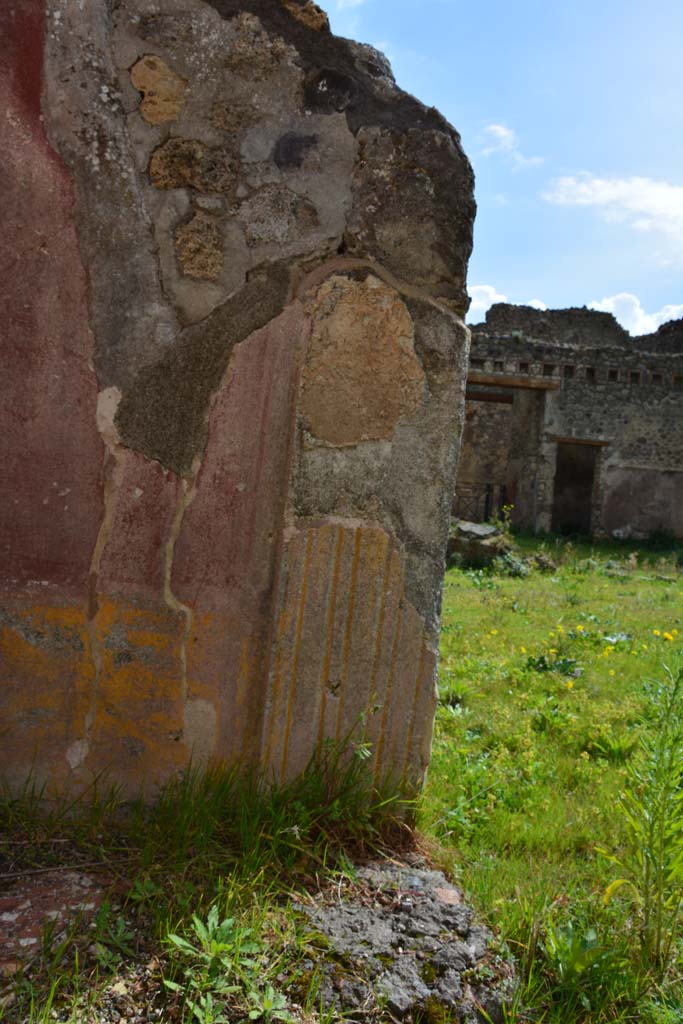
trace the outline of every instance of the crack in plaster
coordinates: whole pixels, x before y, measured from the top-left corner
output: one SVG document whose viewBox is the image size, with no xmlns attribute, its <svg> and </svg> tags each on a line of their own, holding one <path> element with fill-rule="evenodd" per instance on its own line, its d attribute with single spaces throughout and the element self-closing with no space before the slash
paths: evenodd
<svg viewBox="0 0 683 1024">
<path fill-rule="evenodd" d="M 116 387 L 108 387 L 98 394 L 96 415 L 97 427 L 105 447 L 103 467 L 104 493 L 103 499 L 104 511 L 91 559 L 89 571 L 89 600 L 87 626 L 89 649 L 94 671 L 93 685 L 89 704 L 84 721 L 84 736 L 69 747 L 66 758 L 72 770 L 76 770 L 88 755 L 93 727 L 101 695 L 102 657 L 102 645 L 97 629 L 99 572 L 103 553 L 111 532 L 114 515 L 123 474 L 122 448 L 114 422 L 117 408 L 122 396 L 121 391 Z"/>
<path fill-rule="evenodd" d="M 193 627 L 194 613 L 190 606 L 180 601 L 172 590 L 172 576 L 175 554 L 175 547 L 182 527 L 185 514 L 197 494 L 197 480 L 201 464 L 201 457 L 195 456 L 190 476 L 182 479 L 182 493 L 177 506 L 165 550 L 164 577 L 164 600 L 169 608 L 183 618 L 185 623 L 181 640 L 181 699 L 185 708 L 188 696 L 187 661 L 187 647 Z"/>
</svg>

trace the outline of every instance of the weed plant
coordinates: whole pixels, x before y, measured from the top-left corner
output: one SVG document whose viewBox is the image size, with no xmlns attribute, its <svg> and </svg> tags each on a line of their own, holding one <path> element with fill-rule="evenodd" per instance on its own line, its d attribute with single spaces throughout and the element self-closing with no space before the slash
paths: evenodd
<svg viewBox="0 0 683 1024">
<path fill-rule="evenodd" d="M 664 682 L 651 686 L 648 692 L 649 704 L 644 713 L 639 755 L 627 763 L 627 784 L 621 795 L 619 808 L 626 824 L 626 841 L 620 852 L 612 853 L 602 848 L 598 851 L 625 873 L 610 884 L 605 895 L 606 903 L 618 892 L 624 892 L 633 900 L 639 920 L 639 941 L 642 968 L 658 979 L 665 975 L 677 934 L 683 903 L 683 664 L 674 671 L 665 666 Z"/>
</svg>

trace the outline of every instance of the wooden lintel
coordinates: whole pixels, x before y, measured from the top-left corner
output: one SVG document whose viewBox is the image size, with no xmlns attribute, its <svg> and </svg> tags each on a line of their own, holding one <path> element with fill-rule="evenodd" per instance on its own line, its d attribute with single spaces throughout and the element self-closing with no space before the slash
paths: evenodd
<svg viewBox="0 0 683 1024">
<path fill-rule="evenodd" d="M 548 440 L 552 442 L 566 444 L 584 445 L 598 447 L 605 447 L 610 445 L 610 441 L 603 440 L 587 439 L 572 437 L 568 437 L 553 435 L 548 435 Z"/>
<path fill-rule="evenodd" d="M 470 370 L 467 377 L 467 383 L 472 384 L 513 388 L 518 389 L 545 390 L 558 390 L 560 386 L 560 379 L 538 378 L 517 375 L 495 374 L 483 373 Z"/>
<path fill-rule="evenodd" d="M 468 388 L 466 391 L 466 400 L 471 401 L 477 401 L 499 403 L 513 405 L 513 396 L 510 392 L 494 391 L 474 391 Z"/>
</svg>

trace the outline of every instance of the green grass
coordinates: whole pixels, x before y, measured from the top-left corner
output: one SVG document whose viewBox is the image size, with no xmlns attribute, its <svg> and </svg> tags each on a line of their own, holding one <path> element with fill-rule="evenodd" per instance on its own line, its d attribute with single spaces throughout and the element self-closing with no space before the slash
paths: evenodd
<svg viewBox="0 0 683 1024">
<path fill-rule="evenodd" d="M 352 858 L 400 847 L 412 836 L 405 822 L 408 805 L 375 787 L 366 773 L 367 749 L 349 744 L 345 749 L 327 745 L 297 780 L 279 788 L 218 766 L 205 772 L 192 771 L 168 784 L 153 807 L 120 801 L 115 791 L 96 787 L 77 802 L 45 800 L 47 794 L 28 783 L 21 794 L 0 793 L 0 864 L 12 868 L 3 878 L 51 867 L 101 871 L 114 878 L 111 894 L 92 921 L 75 919 L 63 935 L 47 925 L 41 949 L 10 979 L 0 980 L 0 1022 L 44 1024 L 55 1019 L 82 1024 L 101 1020 L 100 1009 L 117 989 L 135 991 L 145 1013 L 157 1010 L 161 1021 L 209 1024 L 240 1020 L 287 1021 L 294 1005 L 298 1020 L 315 1021 L 325 1016 L 316 1005 L 319 940 L 292 904 L 351 867 Z M 145 991 L 139 995 L 141 970 Z"/>
<path fill-rule="evenodd" d="M 450 570 L 445 580 L 439 705 L 432 763 L 420 818 L 422 828 L 438 839 L 464 888 L 520 961 L 529 1011 L 513 1018 L 553 1021 L 683 1020 L 675 973 L 680 971 L 680 936 L 675 937 L 673 965 L 657 990 L 635 965 L 638 923 L 632 900 L 625 893 L 604 904 L 603 897 L 617 870 L 595 847 L 619 851 L 629 839 L 619 797 L 653 713 L 646 681 L 662 678 L 664 662 L 675 662 L 683 645 L 683 577 L 677 565 L 679 550 L 625 551 L 616 546 L 544 544 L 543 551 L 559 563 L 555 571 L 534 571 L 522 578 L 481 571 Z M 525 555 L 537 553 L 540 543 L 526 538 L 519 545 Z"/>
</svg>

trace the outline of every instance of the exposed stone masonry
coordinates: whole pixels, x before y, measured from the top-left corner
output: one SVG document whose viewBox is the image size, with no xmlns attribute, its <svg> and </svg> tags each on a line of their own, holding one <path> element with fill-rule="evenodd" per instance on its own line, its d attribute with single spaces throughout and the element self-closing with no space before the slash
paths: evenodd
<svg viewBox="0 0 683 1024">
<path fill-rule="evenodd" d="M 428 761 L 434 704 L 441 577 L 462 415 L 469 334 L 462 322 L 474 211 L 472 174 L 456 133 L 440 115 L 399 90 L 381 53 L 331 36 L 324 12 L 310 0 L 90 0 L 18 0 L 0 10 L 0 85 L 4 239 L 17 257 L 1 283 L 8 316 L 2 344 L 8 396 L 0 408 L 6 500 L 0 508 L 0 712 L 4 729 L 0 770 L 17 781 L 28 773 L 76 788 L 103 770 L 130 791 L 156 786 L 189 762 L 217 758 L 260 766 L 278 778 L 302 769 L 318 742 L 363 728 L 373 744 L 375 771 L 417 781 Z"/>
</svg>

